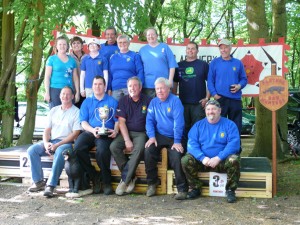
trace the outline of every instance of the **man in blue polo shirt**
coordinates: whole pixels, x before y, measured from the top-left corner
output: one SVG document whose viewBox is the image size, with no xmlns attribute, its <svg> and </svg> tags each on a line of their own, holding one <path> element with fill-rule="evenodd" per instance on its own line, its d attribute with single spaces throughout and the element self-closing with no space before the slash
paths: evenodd
<svg viewBox="0 0 300 225">
<path fill-rule="evenodd" d="M 166 147 L 168 152 L 168 161 L 174 172 L 178 193 L 174 198 L 178 200 L 186 199 L 188 187 L 181 165 L 181 158 L 184 152 L 184 149 L 181 142 L 184 127 L 183 106 L 180 100 L 174 95 L 170 93 L 170 84 L 167 78 L 160 77 L 155 82 L 156 97 L 150 102 L 146 119 L 146 129 L 149 139 L 145 145 L 145 156 L 144 154 L 148 187 L 146 195 L 149 197 L 155 195 L 157 184 L 158 186 L 158 173 L 157 164 L 160 154 L 160 150 L 164 147 Z"/>
<path fill-rule="evenodd" d="M 125 193 L 123 192 L 130 193 L 134 190 L 136 180 L 135 173 L 137 167 L 143 154 L 144 154 L 145 144 L 147 140 L 145 129 L 147 109 L 151 99 L 147 96 L 141 93 L 142 87 L 142 81 L 136 76 L 128 78 L 127 85 L 129 95 L 124 96 L 120 99 L 116 115 L 119 120 L 119 124 L 121 135 L 119 135 L 115 138 L 110 147 L 111 152 L 121 172 L 121 181 L 116 190 L 116 195 L 122 195 Z M 125 154 L 124 151 L 125 147 L 127 152 L 131 152 L 129 159 Z"/>
<path fill-rule="evenodd" d="M 117 135 L 119 130 L 117 118 L 114 116 L 117 106 L 117 101 L 112 97 L 106 94 L 105 93 L 106 84 L 104 78 L 100 76 L 96 76 L 93 81 L 93 96 L 85 99 L 80 109 L 80 121 L 84 132 L 80 134 L 77 140 L 76 140 L 74 148 L 82 167 L 88 174 L 93 183 L 93 193 L 100 193 L 100 175 L 101 173 L 104 194 L 107 195 L 112 194 L 110 164 L 111 154 L 109 148 L 112 141 Z M 100 135 L 100 133 L 103 121 L 99 114 L 104 108 L 109 108 L 109 114 L 105 122 L 105 126 L 108 130 L 108 135 Z M 100 174 L 98 174 L 92 165 L 90 160 L 89 151 L 96 145 L 96 160 L 99 167 L 100 167 Z"/>
</svg>

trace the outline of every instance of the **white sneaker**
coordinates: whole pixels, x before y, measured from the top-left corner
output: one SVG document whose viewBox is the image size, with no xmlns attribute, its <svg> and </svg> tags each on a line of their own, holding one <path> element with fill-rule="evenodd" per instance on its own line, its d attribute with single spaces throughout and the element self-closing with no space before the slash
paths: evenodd
<svg viewBox="0 0 300 225">
<path fill-rule="evenodd" d="M 126 192 L 127 193 L 132 193 L 133 192 L 135 187 L 135 183 L 137 179 L 137 177 L 135 177 L 135 178 L 131 180 L 127 187 Z"/>
<path fill-rule="evenodd" d="M 116 192 L 116 195 L 122 196 L 124 193 L 127 187 L 127 185 L 121 180 L 119 184 L 116 189 L 115 194 Z"/>
</svg>

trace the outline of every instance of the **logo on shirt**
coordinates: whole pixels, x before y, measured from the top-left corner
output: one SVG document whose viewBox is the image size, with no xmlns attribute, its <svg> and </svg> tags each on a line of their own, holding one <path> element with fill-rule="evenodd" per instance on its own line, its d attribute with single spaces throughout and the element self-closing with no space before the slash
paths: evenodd
<svg viewBox="0 0 300 225">
<path fill-rule="evenodd" d="M 130 62 L 130 58 L 127 58 L 127 62 Z"/>
<path fill-rule="evenodd" d="M 236 71 L 237 70 L 236 67 L 231 68 L 234 70 L 232 71 Z"/>
<path fill-rule="evenodd" d="M 166 48 L 162 48 L 162 53 L 164 53 L 165 49 Z"/>
<path fill-rule="evenodd" d="M 225 132 L 221 132 L 220 134 L 220 138 L 224 138 L 225 136 Z"/>
<path fill-rule="evenodd" d="M 142 107 L 142 112 L 144 115 L 147 111 L 147 107 L 148 106 L 144 105 Z"/>
<path fill-rule="evenodd" d="M 169 113 L 171 112 L 171 108 L 169 106 L 167 109 L 168 114 Z"/>
<path fill-rule="evenodd" d="M 189 75 L 194 73 L 194 68 L 192 67 L 188 67 L 185 69 L 185 73 Z"/>
<path fill-rule="evenodd" d="M 102 62 L 100 61 L 98 61 L 98 65 L 101 65 Z"/>
<path fill-rule="evenodd" d="M 115 50 L 115 54 L 119 53 L 118 52 L 118 50 Z"/>
</svg>

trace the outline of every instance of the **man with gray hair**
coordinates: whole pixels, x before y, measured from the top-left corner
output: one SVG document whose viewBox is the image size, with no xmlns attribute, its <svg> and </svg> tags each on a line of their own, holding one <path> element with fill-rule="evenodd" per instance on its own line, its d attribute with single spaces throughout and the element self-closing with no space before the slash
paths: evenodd
<svg viewBox="0 0 300 225">
<path fill-rule="evenodd" d="M 163 147 L 167 148 L 168 154 L 168 160 L 175 174 L 175 177 L 178 193 L 174 198 L 178 200 L 182 200 L 186 198 L 188 188 L 184 174 L 181 167 L 181 158 L 184 152 L 184 149 L 181 143 L 181 140 L 183 135 L 184 125 L 183 106 L 179 98 L 170 93 L 170 84 L 168 79 L 161 77 L 155 81 L 156 96 L 150 103 L 146 120 L 146 131 L 149 138 L 145 145 L 145 156 L 144 154 L 148 187 L 146 195 L 149 197 L 155 195 L 157 186 L 159 182 L 158 179 L 158 172 L 157 165 L 160 155 L 160 151 Z"/>
<path fill-rule="evenodd" d="M 208 80 L 207 85 L 211 95 L 216 100 L 218 100 L 222 108 L 221 115 L 235 122 L 237 126 L 240 134 L 242 127 L 242 103 L 241 99 L 242 93 L 241 89 L 247 85 L 247 77 L 245 72 L 243 63 L 238 59 L 232 57 L 231 53 L 232 47 L 232 43 L 226 39 L 222 39 L 218 44 L 221 56 L 213 60 L 210 64 L 209 69 Z"/>
<path fill-rule="evenodd" d="M 126 95 L 120 99 L 116 113 L 116 117 L 118 118 L 121 135 L 119 134 L 110 145 L 110 150 L 121 172 L 121 180 L 115 192 L 116 194 L 122 196 L 125 192 L 130 194 L 134 190 L 136 178 L 135 175 L 136 169 L 144 153 L 145 148 L 144 147 L 147 140 L 145 129 L 147 110 L 151 99 L 147 96 L 141 93 L 142 87 L 142 81 L 136 76 L 135 76 L 128 79 L 127 83 L 128 95 Z M 124 149 L 132 154 L 128 157 L 124 154 Z"/>
</svg>

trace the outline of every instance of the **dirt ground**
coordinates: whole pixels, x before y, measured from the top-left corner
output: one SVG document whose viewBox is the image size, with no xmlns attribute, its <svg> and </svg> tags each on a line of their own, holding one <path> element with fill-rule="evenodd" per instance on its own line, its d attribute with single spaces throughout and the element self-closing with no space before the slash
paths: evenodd
<svg viewBox="0 0 300 225">
<path fill-rule="evenodd" d="M 238 198 L 237 202 L 233 204 L 226 203 L 225 198 L 217 197 L 203 197 L 196 200 L 189 200 L 181 201 L 175 200 L 173 195 L 156 196 L 149 198 L 144 195 L 129 195 L 120 197 L 115 195 L 105 196 L 102 194 L 90 195 L 74 200 L 68 200 L 62 195 L 57 195 L 53 198 L 48 199 L 42 196 L 42 192 L 38 194 L 30 194 L 26 191 L 28 187 L 19 184 L 12 185 L 0 184 L 0 224 L 11 225 L 30 225 L 63 224 L 85 225 L 112 224 L 190 224 L 280 224 L 300 224 L 300 196 L 286 197 L 281 197 L 270 199 Z"/>
<path fill-rule="evenodd" d="M 161 225 L 168 224 L 202 224 L 233 225 L 261 224 L 265 225 L 274 224 L 300 224 L 300 190 L 299 167 L 298 161 L 278 165 L 278 197 L 272 199 L 250 198 L 238 198 L 237 202 L 233 204 L 227 203 L 225 198 L 219 197 L 204 197 L 194 200 L 176 201 L 173 195 L 156 196 L 149 198 L 144 195 L 129 195 L 120 197 L 115 195 L 107 196 L 102 194 L 92 195 L 88 195 L 75 200 L 66 199 L 63 194 L 57 195 L 54 198 L 48 199 L 42 196 L 42 192 L 35 194 L 31 194 L 26 191 L 28 187 L 17 183 L 12 184 L 4 183 L 0 183 L 0 225 L 36 225 L 59 224 L 76 225 L 125 224 L 157 224 Z M 253 145 L 253 138 L 242 138 L 243 148 L 243 154 L 247 155 Z"/>
</svg>

